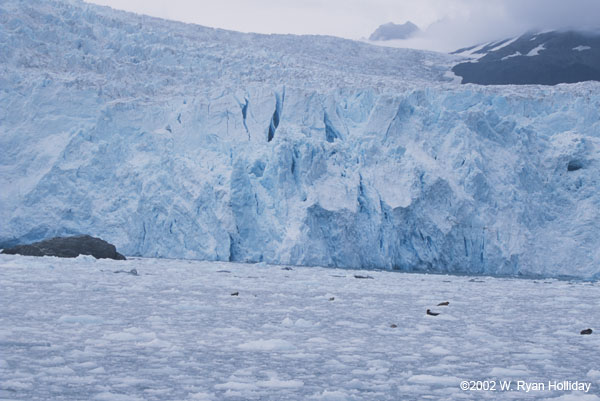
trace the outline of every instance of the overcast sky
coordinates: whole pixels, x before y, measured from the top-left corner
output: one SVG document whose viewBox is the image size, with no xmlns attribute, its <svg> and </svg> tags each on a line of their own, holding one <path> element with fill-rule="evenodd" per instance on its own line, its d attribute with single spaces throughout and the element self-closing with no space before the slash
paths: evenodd
<svg viewBox="0 0 600 401">
<path fill-rule="evenodd" d="M 410 47 L 421 47 L 436 50 L 451 50 L 473 44 L 514 35 L 533 29 L 543 30 L 570 27 L 598 27 L 600 18 L 600 0 L 87 0 L 95 3 L 163 18 L 246 32 L 309 34 L 323 34 L 355 39 L 367 37 L 381 24 L 388 22 L 403 23 L 410 20 L 425 31 L 424 35 L 407 43 Z"/>
</svg>

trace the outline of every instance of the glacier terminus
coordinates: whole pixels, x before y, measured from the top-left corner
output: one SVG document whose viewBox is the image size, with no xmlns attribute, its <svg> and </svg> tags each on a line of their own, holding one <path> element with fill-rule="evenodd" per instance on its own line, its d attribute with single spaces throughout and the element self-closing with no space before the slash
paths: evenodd
<svg viewBox="0 0 600 401">
<path fill-rule="evenodd" d="M 552 86 L 497 86 L 459 85 L 450 70 L 460 57 L 424 51 L 379 47 L 332 37 L 244 34 L 145 17 L 74 1 L 1 1 L 0 7 L 0 248 L 62 235 L 90 234 L 112 242 L 123 254 L 152 257 L 429 272 L 600 279 L 600 83 L 594 82 Z"/>
</svg>

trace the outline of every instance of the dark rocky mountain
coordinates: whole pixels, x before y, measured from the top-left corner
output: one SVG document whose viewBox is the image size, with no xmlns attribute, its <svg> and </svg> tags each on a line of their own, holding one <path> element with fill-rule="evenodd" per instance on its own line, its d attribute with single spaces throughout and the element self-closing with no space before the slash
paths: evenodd
<svg viewBox="0 0 600 401">
<path fill-rule="evenodd" d="M 52 256 L 69 258 L 73 258 L 82 255 L 91 255 L 98 259 L 105 258 L 120 260 L 126 259 L 123 255 L 117 252 L 115 246 L 99 238 L 92 237 L 88 235 L 79 235 L 70 237 L 57 237 L 27 245 L 20 245 L 1 251 L 5 254 L 18 254 L 28 256 Z"/>
<path fill-rule="evenodd" d="M 381 41 L 401 39 L 405 39 L 409 38 L 413 36 L 421 30 L 416 25 L 409 21 L 405 22 L 407 23 L 401 24 L 395 24 L 391 22 L 381 25 L 370 35 L 369 40 L 374 41 Z"/>
<path fill-rule="evenodd" d="M 525 84 L 534 84 L 553 85 L 561 83 L 571 83 L 595 80 L 600 82 L 600 32 L 556 31 L 538 33 L 528 33 L 516 38 L 457 50 L 452 54 L 463 54 L 474 59 L 470 61 L 461 63 L 453 67 L 453 72 L 462 78 L 462 83 L 473 83 L 486 85 Z"/>
</svg>

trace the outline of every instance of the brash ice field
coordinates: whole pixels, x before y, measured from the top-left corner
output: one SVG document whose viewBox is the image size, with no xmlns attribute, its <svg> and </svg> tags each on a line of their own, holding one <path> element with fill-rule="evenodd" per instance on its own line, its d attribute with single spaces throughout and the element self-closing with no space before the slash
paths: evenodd
<svg viewBox="0 0 600 401">
<path fill-rule="evenodd" d="M 1 399 L 40 400 L 377 400 L 542 399 L 600 401 L 600 335 L 579 335 L 581 329 L 600 326 L 600 316 L 597 312 L 600 289 L 599 283 L 397 273 L 392 272 L 281 266 L 149 259 L 117 261 L 80 257 L 75 259 L 43 258 L 0 255 L 0 348 L 0 395 Z M 552 380 L 591 383 L 590 392 L 516 390 L 518 380 L 530 383 Z M 512 391 L 485 391 L 461 391 L 460 382 L 464 380 L 512 381 Z M 441 314 L 428 317 L 426 308 Z M 124 273 L 136 268 L 137 275 Z M 435 306 L 448 300 L 449 306 Z"/>
</svg>

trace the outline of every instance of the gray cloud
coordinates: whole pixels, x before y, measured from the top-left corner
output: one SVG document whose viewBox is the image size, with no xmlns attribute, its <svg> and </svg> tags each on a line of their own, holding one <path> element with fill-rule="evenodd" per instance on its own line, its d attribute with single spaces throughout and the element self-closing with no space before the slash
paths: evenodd
<svg viewBox="0 0 600 401">
<path fill-rule="evenodd" d="M 442 50 L 449 50 L 471 44 L 514 36 L 530 30 L 592 29 L 599 28 L 600 2 L 596 0 L 486 0 L 455 0 L 456 8 L 459 12 L 447 16 L 432 24 L 428 27 L 424 36 L 419 39 L 430 43 L 429 48 L 436 47 Z"/>
</svg>

